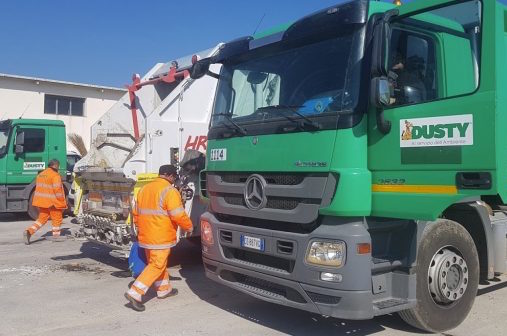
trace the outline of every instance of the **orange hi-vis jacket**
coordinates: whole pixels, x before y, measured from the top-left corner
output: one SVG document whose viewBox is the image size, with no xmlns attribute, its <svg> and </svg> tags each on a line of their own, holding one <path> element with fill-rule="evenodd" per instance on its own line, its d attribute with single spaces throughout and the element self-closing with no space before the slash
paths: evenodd
<svg viewBox="0 0 507 336">
<path fill-rule="evenodd" d="M 179 225 L 184 231 L 190 231 L 193 227 L 191 220 L 185 212 L 182 203 L 181 196 L 177 189 L 170 183 L 166 180 L 161 178 L 156 178 L 154 181 L 147 184 L 138 192 L 136 205 L 133 212 L 134 218 L 134 222 L 138 228 L 138 238 L 139 246 L 148 249 L 167 249 L 176 245 L 177 241 L 176 230 Z"/>
<path fill-rule="evenodd" d="M 38 174 L 36 181 L 36 185 L 34 193 L 32 205 L 36 207 L 45 208 L 49 209 L 49 208 L 53 207 L 57 209 L 66 209 L 67 207 L 63 185 L 59 173 L 51 168 L 48 168 Z"/>
</svg>

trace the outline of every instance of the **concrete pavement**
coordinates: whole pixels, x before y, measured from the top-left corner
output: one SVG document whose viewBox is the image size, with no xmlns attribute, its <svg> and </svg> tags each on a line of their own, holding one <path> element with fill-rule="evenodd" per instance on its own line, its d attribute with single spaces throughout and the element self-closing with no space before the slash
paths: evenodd
<svg viewBox="0 0 507 336">
<path fill-rule="evenodd" d="M 139 313 L 127 308 L 123 294 L 132 280 L 125 261 L 109 256 L 108 249 L 85 241 L 71 239 L 58 243 L 43 239 L 51 226 L 46 226 L 36 234 L 30 246 L 24 246 L 22 239 L 22 230 L 32 223 L 27 218 L 16 215 L 0 215 L 0 335 L 159 335 L 391 335 L 420 334 L 417 330 L 408 326 L 396 315 L 390 315 L 367 321 L 346 321 L 328 318 L 258 300 L 205 279 L 200 257 L 200 248 L 184 241 L 174 249 L 170 258 L 170 272 L 173 286 L 179 289 L 179 296 L 165 300 L 151 299 L 146 304 L 146 312 Z M 499 281 L 481 289 L 471 313 L 465 322 L 455 330 L 450 331 L 445 335 L 504 335 L 507 331 L 507 277 L 502 277 Z M 68 234 L 77 227 L 66 218 L 63 227 Z"/>
</svg>

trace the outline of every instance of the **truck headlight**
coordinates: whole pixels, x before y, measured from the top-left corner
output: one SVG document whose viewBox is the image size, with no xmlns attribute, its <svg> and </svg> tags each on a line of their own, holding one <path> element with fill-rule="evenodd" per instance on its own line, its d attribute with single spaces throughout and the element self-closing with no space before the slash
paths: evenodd
<svg viewBox="0 0 507 336">
<path fill-rule="evenodd" d="M 206 244 L 209 245 L 213 245 L 214 241 L 213 236 L 211 225 L 208 221 L 204 220 L 201 220 L 200 225 L 201 223 L 201 241 Z"/>
<path fill-rule="evenodd" d="M 328 242 L 322 241 L 312 241 L 309 246 L 306 257 L 306 261 L 311 264 L 333 267 L 337 268 L 342 266 L 345 262 L 346 246 L 345 242 L 341 241 L 332 241 Z"/>
</svg>

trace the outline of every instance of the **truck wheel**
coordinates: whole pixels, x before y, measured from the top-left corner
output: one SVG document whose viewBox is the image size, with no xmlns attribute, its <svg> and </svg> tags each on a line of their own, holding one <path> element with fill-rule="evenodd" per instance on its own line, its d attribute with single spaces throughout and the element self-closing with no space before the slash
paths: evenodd
<svg viewBox="0 0 507 336">
<path fill-rule="evenodd" d="M 416 293 L 417 303 L 415 307 L 398 313 L 404 321 L 417 328 L 432 332 L 442 332 L 456 327 L 465 319 L 471 309 L 477 293 L 479 278 L 479 265 L 477 249 L 471 236 L 463 226 L 451 220 L 438 220 L 425 228 L 418 247 L 416 273 Z"/>
<path fill-rule="evenodd" d="M 35 221 L 38 218 L 39 212 L 38 208 L 33 206 L 32 204 L 33 202 L 33 197 L 34 193 L 32 192 L 29 199 L 28 210 L 29 211 L 27 211 L 30 218 Z"/>
</svg>

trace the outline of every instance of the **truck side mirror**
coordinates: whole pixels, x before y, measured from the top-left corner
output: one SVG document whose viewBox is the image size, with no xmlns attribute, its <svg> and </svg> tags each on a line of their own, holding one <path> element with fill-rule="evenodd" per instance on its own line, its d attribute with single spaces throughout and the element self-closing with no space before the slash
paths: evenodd
<svg viewBox="0 0 507 336">
<path fill-rule="evenodd" d="M 390 22 L 400 13 L 396 8 L 385 13 L 380 17 L 378 17 L 374 25 L 372 45 L 372 77 L 388 76 L 389 72 L 387 59 L 388 53 L 388 49 L 392 31 Z"/>
<path fill-rule="evenodd" d="M 388 77 L 374 77 L 371 82 L 371 105 L 375 106 L 377 111 L 376 115 L 376 119 L 377 129 L 383 134 L 389 134 L 392 125 L 390 121 L 384 118 L 384 108 L 392 104 L 391 99 L 392 87 Z"/>
<path fill-rule="evenodd" d="M 391 122 L 384 118 L 384 107 L 390 105 L 391 101 L 391 90 L 388 78 L 389 72 L 387 58 L 387 53 L 391 36 L 391 30 L 390 23 L 393 17 L 397 16 L 400 12 L 396 9 L 387 12 L 381 17 L 376 20 L 373 33 L 372 58 L 372 67 L 371 71 L 372 77 L 371 88 L 371 102 L 373 106 L 376 106 L 377 112 L 376 114 L 377 128 L 382 134 L 388 134 L 391 129 Z"/>
<path fill-rule="evenodd" d="M 252 71 L 248 74 L 247 78 L 247 82 L 251 84 L 257 85 L 263 83 L 266 79 L 268 76 L 268 74 L 263 72 Z"/>
<path fill-rule="evenodd" d="M 379 108 L 383 108 L 387 106 L 391 105 L 391 84 L 388 79 L 389 78 L 383 77 L 377 77 L 372 79 L 371 88 L 371 101 L 372 105 L 376 106 Z"/>
<path fill-rule="evenodd" d="M 15 145 L 15 154 L 18 155 L 22 154 L 24 151 L 25 135 L 24 131 L 21 131 L 16 134 Z"/>
<path fill-rule="evenodd" d="M 206 58 L 199 60 L 195 60 L 195 63 L 193 57 L 193 62 L 194 62 L 190 70 L 190 77 L 193 79 L 198 79 L 202 77 L 208 73 L 211 61 L 210 58 Z"/>
<path fill-rule="evenodd" d="M 21 155 L 24 151 L 24 146 L 22 145 L 16 145 L 15 148 L 15 154 L 17 155 Z"/>
<path fill-rule="evenodd" d="M 198 79 L 206 75 L 210 76 L 217 79 L 220 79 L 220 75 L 217 74 L 210 71 L 209 68 L 211 64 L 220 63 L 229 58 L 249 50 L 249 44 L 253 37 L 249 36 L 245 36 L 247 37 L 242 37 L 221 45 L 218 51 L 215 55 L 205 58 L 199 60 L 195 54 L 192 58 L 192 66 L 190 70 L 190 77 L 193 79 Z"/>
</svg>

